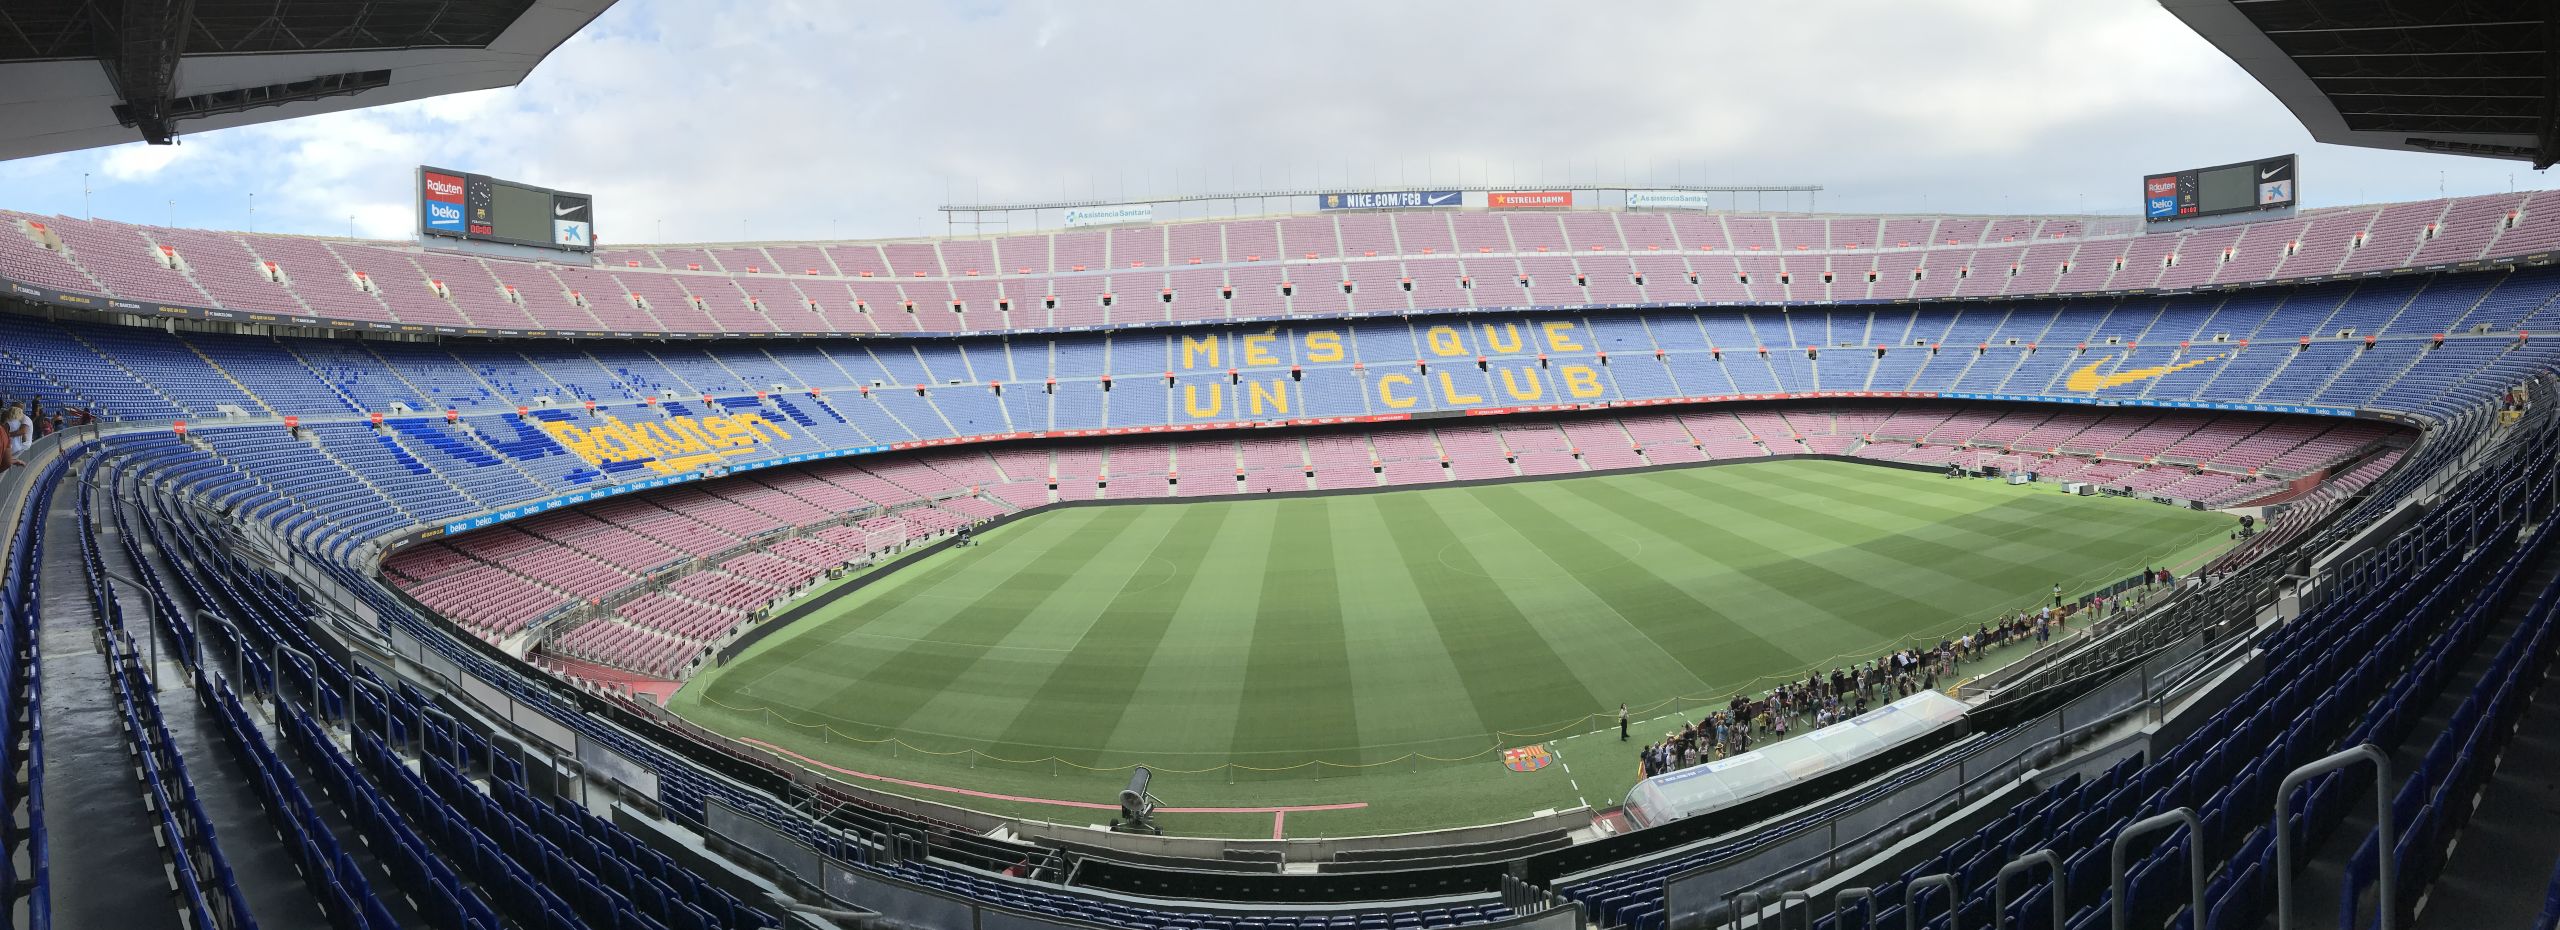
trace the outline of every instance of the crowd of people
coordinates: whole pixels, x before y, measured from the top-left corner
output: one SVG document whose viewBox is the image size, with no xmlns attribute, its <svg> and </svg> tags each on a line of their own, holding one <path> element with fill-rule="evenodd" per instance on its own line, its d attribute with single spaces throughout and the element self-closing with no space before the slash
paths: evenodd
<svg viewBox="0 0 2560 930">
<path fill-rule="evenodd" d="M 1666 734 L 1661 741 L 1648 745 L 1639 753 L 1643 774 L 1649 776 L 1690 767 L 1749 751 L 1754 742 L 1781 739 L 1801 729 L 1829 726 L 1920 690 L 1937 688 L 1942 679 L 1952 674 L 1958 643 L 1975 639 L 1969 634 L 1936 650 L 1904 649 L 1871 660 L 1832 670 L 1828 676 L 1809 672 L 1804 680 L 1785 683 L 1756 698 L 1737 693 L 1727 705 Z"/>
<path fill-rule="evenodd" d="M 1954 676 L 1960 664 L 1983 661 L 1996 649 L 2020 643 L 2043 644 L 2063 634 L 2070 618 L 2099 619 L 2130 609 L 2142 592 L 2174 584 L 2168 570 L 2146 568 L 2137 578 L 2139 587 L 2092 596 L 2076 604 L 2063 604 L 2059 585 L 2054 586 L 2054 603 L 2036 609 L 2009 612 L 1977 626 L 1975 631 L 1939 641 L 1935 646 L 1900 649 L 1823 674 L 1809 671 L 1803 680 L 1787 682 L 1757 697 L 1737 693 L 1724 707 L 1676 728 L 1638 751 L 1642 776 L 1649 777 L 1747 753 L 1754 743 L 1782 739 L 1794 732 L 1831 726 L 1922 690 L 1935 690 Z M 1621 741 L 1632 739 L 1628 708 L 1619 706 Z"/>
<path fill-rule="evenodd" d="M 32 443 L 39 438 L 70 426 L 85 425 L 93 420 L 86 408 L 46 410 L 40 396 L 25 403 L 9 402 L 0 411 L 0 436 L 5 436 L 5 442 L 0 442 L 0 467 L 12 467 L 20 463 Z"/>
</svg>

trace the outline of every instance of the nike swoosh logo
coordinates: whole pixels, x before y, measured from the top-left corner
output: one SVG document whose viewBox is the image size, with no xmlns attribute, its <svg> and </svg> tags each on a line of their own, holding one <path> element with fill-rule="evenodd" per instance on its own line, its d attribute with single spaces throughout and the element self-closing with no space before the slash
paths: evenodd
<svg viewBox="0 0 2560 930">
<path fill-rule="evenodd" d="M 2179 371 L 2222 360 L 2227 356 L 2217 355 L 2175 364 L 2126 370 L 2101 375 L 2097 370 L 2110 360 L 2105 358 L 2070 373 L 2065 382 L 2065 389 L 2074 392 L 2094 392 L 2158 378 Z"/>
<path fill-rule="evenodd" d="M 1429 199 L 1429 203 L 1436 204 L 1444 203 L 1458 195 L 1456 194 L 1443 194 Z"/>
<path fill-rule="evenodd" d="M 2262 181 L 2268 179 L 2272 178 L 2278 174 L 2282 173 L 2283 169 L 2282 167 L 2264 170 L 2261 175 Z"/>
<path fill-rule="evenodd" d="M 578 206 L 572 205 L 565 207 L 555 207 L 555 216 L 566 216 L 578 210 Z"/>
</svg>

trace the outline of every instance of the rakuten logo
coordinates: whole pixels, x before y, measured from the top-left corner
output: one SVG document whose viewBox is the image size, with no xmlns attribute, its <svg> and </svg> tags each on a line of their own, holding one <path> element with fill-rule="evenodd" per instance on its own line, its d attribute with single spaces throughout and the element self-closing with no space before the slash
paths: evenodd
<svg viewBox="0 0 2560 930">
<path fill-rule="evenodd" d="M 461 203 L 465 195 L 465 184 L 463 179 L 454 176 L 432 173 L 428 173 L 423 176 L 427 199 Z"/>
<path fill-rule="evenodd" d="M 2147 193 L 2154 196 L 2167 195 L 2175 195 L 2177 179 L 2173 176 L 2147 179 L 2146 184 Z"/>
</svg>

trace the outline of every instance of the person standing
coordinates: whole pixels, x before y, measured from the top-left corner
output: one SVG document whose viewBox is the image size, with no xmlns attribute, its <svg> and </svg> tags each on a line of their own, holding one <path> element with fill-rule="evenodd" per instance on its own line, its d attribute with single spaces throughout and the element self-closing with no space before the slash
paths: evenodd
<svg viewBox="0 0 2560 930">
<path fill-rule="evenodd" d="M 1626 705 L 1622 703 L 1618 711 L 1618 720 L 1622 742 L 1630 740 L 1629 723 L 1629 713 Z"/>
<path fill-rule="evenodd" d="M 22 406 L 12 402 L 0 416 L 0 433 L 5 433 L 11 464 L 20 463 L 33 439 L 33 425 Z"/>
<path fill-rule="evenodd" d="M 2052 607 L 2058 607 L 2062 605 L 2063 593 L 2059 583 L 2052 584 Z"/>
</svg>

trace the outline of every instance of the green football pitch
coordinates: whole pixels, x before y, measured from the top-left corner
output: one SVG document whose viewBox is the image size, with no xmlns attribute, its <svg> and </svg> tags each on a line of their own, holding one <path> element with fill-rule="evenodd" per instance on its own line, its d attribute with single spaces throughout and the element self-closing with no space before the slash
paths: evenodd
<svg viewBox="0 0 2560 930">
<path fill-rule="evenodd" d="M 670 703 L 675 711 L 720 733 L 766 745 L 868 787 L 996 813 L 1074 824 L 1102 823 L 1133 765 L 1151 766 L 1170 833 L 1251 837 L 1387 833 L 1482 823 L 1619 800 L 1635 779 L 1632 746 L 1578 735 L 1613 726 L 1617 705 L 1630 705 L 1654 735 L 1737 692 L 1969 629 L 1998 612 L 2043 603 L 2055 583 L 2076 594 L 2153 564 L 2186 565 L 2224 542 L 2227 516 L 1843 462 L 1810 459 L 1367 494 L 1070 507 L 1029 516 L 878 578 L 692 680 Z M 1503 749 L 1547 745 L 1559 764 L 1520 774 L 1505 766 Z"/>
</svg>

